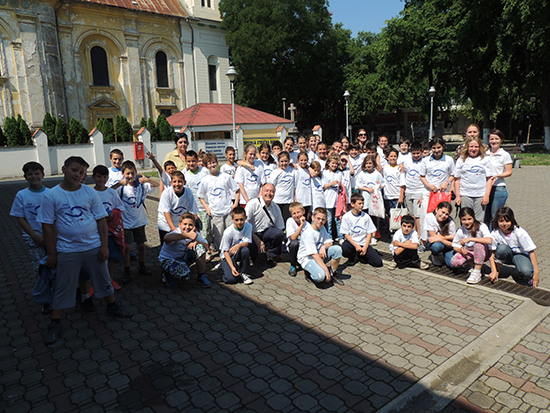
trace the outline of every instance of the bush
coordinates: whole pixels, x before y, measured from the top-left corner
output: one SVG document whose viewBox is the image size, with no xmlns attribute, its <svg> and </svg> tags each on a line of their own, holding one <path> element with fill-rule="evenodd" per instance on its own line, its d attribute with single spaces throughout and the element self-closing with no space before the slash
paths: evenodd
<svg viewBox="0 0 550 413">
<path fill-rule="evenodd" d="M 111 122 L 105 118 L 101 118 L 96 126 L 98 130 L 100 130 L 102 133 L 104 137 L 104 142 L 106 143 L 110 143 L 115 142 L 115 134 L 113 126 Z"/>
<path fill-rule="evenodd" d="M 149 118 L 148 121 L 147 125 L 147 129 L 149 130 L 151 137 L 151 141 L 158 141 L 159 139 L 159 134 L 157 128 L 153 119 Z"/>
<path fill-rule="evenodd" d="M 71 117 L 69 124 L 69 130 L 71 141 L 71 143 L 78 144 L 88 143 L 89 139 L 88 132 L 81 122 Z"/>
<path fill-rule="evenodd" d="M 32 146 L 33 145 L 32 134 L 27 124 L 23 118 L 19 115 L 18 114 L 17 123 L 18 121 L 18 126 L 20 130 L 23 144 L 28 146 Z"/>
<path fill-rule="evenodd" d="M 56 122 L 55 118 L 50 115 L 50 113 L 46 113 L 43 120 L 43 125 L 42 129 L 44 133 L 48 136 L 48 140 L 49 144 L 54 144 L 54 138 L 55 134 Z"/>
<path fill-rule="evenodd" d="M 24 145 L 24 139 L 17 121 L 14 117 L 8 117 L 5 121 L 4 127 L 5 131 L 6 139 L 8 146 L 20 146 Z"/>
<path fill-rule="evenodd" d="M 123 142 L 133 142 L 133 129 L 130 123 L 127 118 L 121 115 L 117 115 L 116 120 L 115 130 L 116 132 L 117 140 Z"/>
<path fill-rule="evenodd" d="M 140 129 L 144 127 L 147 127 L 147 122 L 145 118 L 143 117 L 142 116 L 140 123 Z"/>
<path fill-rule="evenodd" d="M 57 118 L 57 119 L 54 138 L 54 142 L 59 145 L 62 144 L 67 144 L 68 142 L 68 138 L 66 126 L 62 118 Z"/>
<path fill-rule="evenodd" d="M 157 126 L 159 138 L 159 140 L 168 141 L 169 141 L 173 140 L 174 136 L 174 130 L 172 126 L 167 120 L 165 116 L 161 114 L 157 119 Z"/>
</svg>

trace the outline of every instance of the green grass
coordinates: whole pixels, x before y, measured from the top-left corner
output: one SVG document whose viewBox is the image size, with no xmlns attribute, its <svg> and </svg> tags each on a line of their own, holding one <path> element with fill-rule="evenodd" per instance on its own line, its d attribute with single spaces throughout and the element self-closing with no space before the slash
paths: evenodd
<svg viewBox="0 0 550 413">
<path fill-rule="evenodd" d="M 546 166 L 550 165 L 550 154 L 546 153 L 527 153 L 517 154 L 517 158 L 521 158 L 521 166 L 537 166 L 542 165 Z"/>
</svg>

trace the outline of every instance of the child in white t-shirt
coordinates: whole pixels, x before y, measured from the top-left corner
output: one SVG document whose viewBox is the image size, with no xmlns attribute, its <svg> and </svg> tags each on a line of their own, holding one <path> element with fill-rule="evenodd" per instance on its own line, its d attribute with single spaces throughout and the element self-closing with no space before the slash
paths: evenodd
<svg viewBox="0 0 550 413">
<path fill-rule="evenodd" d="M 222 262 L 223 275 L 222 279 L 227 284 L 234 284 L 241 280 L 247 285 L 252 284 L 253 280 L 248 276 L 250 265 L 250 251 L 248 247 L 252 241 L 252 225 L 248 222 L 245 209 L 241 206 L 237 206 L 232 210 L 231 215 L 233 224 L 225 229 L 220 246 L 220 251 Z"/>
<path fill-rule="evenodd" d="M 225 173 L 229 175 L 233 178 L 235 177 L 236 170 L 237 166 L 235 161 L 236 159 L 236 155 L 235 150 L 232 146 L 228 146 L 225 150 L 225 156 L 227 160 L 227 162 L 220 167 L 220 171 L 221 173 Z"/>
<path fill-rule="evenodd" d="M 418 255 L 419 238 L 418 234 L 414 229 L 415 219 L 410 215 L 404 215 L 401 220 L 401 228 L 395 232 L 390 248 L 394 261 L 387 265 L 388 269 L 392 270 L 397 267 L 401 268 L 412 267 L 423 269 L 428 269 L 428 264 L 421 261 Z"/>
<path fill-rule="evenodd" d="M 271 149 L 268 143 L 261 143 L 259 151 L 259 158 L 254 161 L 254 166 L 261 166 L 263 169 L 266 182 L 270 182 L 271 174 L 278 166 L 278 164 L 271 154 Z"/>
<path fill-rule="evenodd" d="M 249 201 L 258 197 L 261 185 L 265 183 L 265 177 L 263 167 L 259 165 L 254 164 L 256 157 L 257 150 L 255 145 L 249 144 L 245 147 L 244 154 L 244 159 L 242 164 L 237 169 L 235 176 L 235 181 L 239 184 L 240 190 L 240 205 L 244 207 Z"/>
<path fill-rule="evenodd" d="M 240 190 L 238 185 L 233 178 L 226 174 L 220 174 L 218 170 L 218 161 L 217 156 L 213 153 L 207 153 L 205 157 L 206 165 L 210 174 L 203 179 L 199 187 L 198 196 L 199 200 L 212 220 L 212 227 L 215 250 L 219 249 L 222 237 L 225 229 L 232 225 L 230 213 L 232 209 L 239 205 Z M 233 196 L 235 196 L 235 200 L 231 201 Z M 208 205 L 206 201 L 208 198 Z"/>
<path fill-rule="evenodd" d="M 138 250 L 138 255 L 139 273 L 146 275 L 152 275 L 151 270 L 145 266 L 145 241 L 146 243 L 145 227 L 148 222 L 145 210 L 145 201 L 147 194 L 154 192 L 154 188 L 159 186 L 158 182 L 143 176 L 137 180 L 137 170 L 133 161 L 125 161 L 121 167 L 123 178 L 119 183 L 121 186 L 117 189 L 117 193 L 123 201 L 124 207 L 122 214 L 124 224 L 126 241 L 128 245 L 123 258 L 124 266 L 124 273 L 122 279 L 122 283 L 129 283 L 131 278 L 130 269 L 130 257 L 131 245 L 135 240 Z"/>
<path fill-rule="evenodd" d="M 493 231 L 491 232 L 492 244 L 491 248 L 495 252 L 490 256 L 491 270 L 490 277 L 493 283 L 497 281 L 500 275 L 503 278 L 510 275 L 519 283 L 537 287 L 539 283 L 539 270 L 537 258 L 535 252 L 536 246 L 526 230 L 520 227 L 516 222 L 513 211 L 507 207 L 501 207 L 497 210 L 493 224 Z M 504 264 L 513 265 L 516 269 L 511 269 L 510 267 L 502 266 Z"/>
<path fill-rule="evenodd" d="M 456 233 L 452 243 L 452 247 L 456 253 L 451 260 L 451 266 L 454 268 L 463 267 L 473 262 L 474 266 L 467 281 L 468 284 L 476 284 L 480 282 L 482 278 L 481 269 L 484 263 L 489 257 L 489 247 L 492 243 L 491 235 L 487 226 L 477 220 L 473 209 L 469 207 L 465 207 L 460 210 L 459 216 L 462 226 Z"/>
<path fill-rule="evenodd" d="M 310 219 L 312 211 L 319 207 L 326 208 L 326 200 L 324 194 L 322 179 L 322 171 L 320 163 L 317 161 L 313 161 L 310 165 L 309 170 L 311 177 L 311 186 L 312 204 L 310 214 L 305 218 Z"/>
<path fill-rule="evenodd" d="M 163 270 L 163 281 L 169 286 L 174 286 L 177 280 L 186 280 L 190 278 L 190 271 L 189 267 L 196 262 L 198 276 L 197 281 L 202 287 L 207 288 L 211 286 L 211 282 L 208 279 L 205 273 L 206 267 L 206 252 L 209 247 L 206 241 L 195 228 L 195 216 L 189 212 L 185 212 L 180 218 L 178 228 L 166 235 L 164 239 L 164 243 L 159 254 L 159 261 Z"/>
<path fill-rule="evenodd" d="M 290 162 L 290 154 L 283 150 L 278 157 L 279 168 L 276 169 L 271 173 L 269 183 L 273 184 L 275 188 L 275 194 L 273 200 L 279 207 L 282 213 L 284 222 L 290 217 L 289 205 L 295 201 L 295 169 L 291 166 L 289 166 Z"/>
<path fill-rule="evenodd" d="M 452 205 L 446 201 L 442 201 L 437 206 L 433 213 L 428 213 L 422 225 L 425 229 L 428 235 L 427 244 L 427 249 L 432 251 L 431 260 L 434 265 L 439 267 L 445 264 L 452 269 L 451 260 L 455 253 L 452 247 L 452 243 L 456 230 L 455 224 L 450 216 L 452 209 Z"/>
<path fill-rule="evenodd" d="M 347 203 L 347 207 L 349 207 L 352 191 L 352 184 L 356 171 L 350 161 L 348 154 L 344 152 L 339 154 L 340 160 L 340 169 L 342 173 L 343 178 L 342 183 L 346 191 Z"/>
<path fill-rule="evenodd" d="M 295 178 L 295 201 L 301 203 L 304 209 L 304 217 L 308 217 L 312 203 L 312 179 L 308 167 L 308 156 L 306 152 L 301 152 L 298 156 L 297 160 L 298 162 L 298 166 L 294 172 Z"/>
<path fill-rule="evenodd" d="M 424 185 L 420 178 L 420 172 L 423 161 L 422 154 L 422 146 L 420 142 L 413 142 L 408 156 L 402 161 L 405 179 L 405 201 L 409 214 L 415 217 L 415 229 L 420 234 L 421 229 L 420 214 Z"/>
<path fill-rule="evenodd" d="M 200 183 L 205 176 L 209 175 L 209 169 L 199 166 L 199 155 L 194 151 L 186 151 L 186 167 L 183 172 L 185 178 L 186 186 L 192 193 L 198 208 L 198 219 L 196 228 L 211 245 L 213 241 L 211 223 L 211 217 L 206 212 L 205 208 L 201 203 L 198 196 L 198 191 Z"/>
<path fill-rule="evenodd" d="M 286 224 L 287 246 L 290 257 L 290 264 L 289 275 L 293 277 L 297 276 L 297 270 L 298 264 L 297 257 L 301 234 L 303 230 L 309 226 L 309 224 L 306 220 L 305 214 L 305 210 L 301 203 L 295 202 L 290 205 L 289 209 L 292 216 L 287 219 Z"/>
<path fill-rule="evenodd" d="M 327 230 L 330 236 L 333 236 L 333 226 L 336 226 L 336 237 L 335 241 L 339 241 L 341 237 L 340 229 L 341 221 L 336 215 L 336 208 L 338 196 L 338 190 L 343 180 L 343 175 L 339 168 L 339 157 L 336 155 L 330 155 L 327 160 L 326 168 L 323 172 L 323 179 L 322 177 L 323 188 L 325 192 L 326 208 L 328 214 L 327 219 Z"/>
<path fill-rule="evenodd" d="M 159 195 L 159 200 L 165 188 L 171 187 L 171 182 L 172 174 L 177 170 L 176 166 L 174 162 L 170 160 L 164 162 L 164 170 L 158 162 L 155 155 L 150 152 L 146 152 L 146 156 L 151 160 L 157 169 L 159 176 L 160 180 Z"/>
<path fill-rule="evenodd" d="M 375 235 L 376 229 L 369 215 L 363 212 L 364 204 L 364 199 L 361 193 L 356 193 L 351 196 L 351 202 L 352 210 L 346 213 L 342 219 L 341 232 L 345 239 L 342 245 L 343 256 L 347 258 L 350 262 L 355 262 L 357 257 L 362 263 L 367 263 L 375 267 L 382 267 L 383 263 L 381 258 L 377 252 L 370 244 L 371 238 Z"/>
<path fill-rule="evenodd" d="M 387 163 L 383 168 L 383 174 L 385 182 L 384 191 L 384 204 L 387 216 L 389 216 L 390 209 L 395 207 L 399 204 L 403 203 L 405 190 L 405 175 L 401 172 L 397 163 L 398 151 L 394 148 L 389 148 L 386 153 Z"/>
<path fill-rule="evenodd" d="M 110 160 L 112 165 L 109 169 L 109 177 L 106 186 L 115 190 L 120 186 L 119 182 L 122 178 L 122 173 L 121 166 L 124 161 L 124 157 L 123 152 L 119 149 L 116 148 L 110 151 Z"/>
</svg>

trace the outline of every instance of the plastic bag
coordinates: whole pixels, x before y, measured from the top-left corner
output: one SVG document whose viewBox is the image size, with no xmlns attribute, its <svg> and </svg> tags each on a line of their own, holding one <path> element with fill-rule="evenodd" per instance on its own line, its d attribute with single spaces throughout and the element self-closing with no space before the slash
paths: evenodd
<svg viewBox="0 0 550 413">
<path fill-rule="evenodd" d="M 439 203 L 444 201 L 451 202 L 451 197 L 452 197 L 451 193 L 443 192 L 438 192 L 440 191 L 436 192 L 431 192 L 430 195 L 428 204 L 427 213 L 433 212 L 437 207 Z"/>
<path fill-rule="evenodd" d="M 408 210 L 407 209 L 404 205 L 400 204 L 398 204 L 396 208 L 391 208 L 390 211 L 390 220 L 389 227 L 390 231 L 396 231 L 400 228 L 401 224 L 401 219 L 403 216 L 408 214 Z M 400 208 L 399 205 L 403 205 Z"/>
<path fill-rule="evenodd" d="M 385 211 L 383 199 L 380 187 L 380 185 L 375 185 L 374 190 L 370 197 L 368 206 L 369 210 L 369 214 L 375 217 L 384 218 L 385 216 Z"/>
</svg>

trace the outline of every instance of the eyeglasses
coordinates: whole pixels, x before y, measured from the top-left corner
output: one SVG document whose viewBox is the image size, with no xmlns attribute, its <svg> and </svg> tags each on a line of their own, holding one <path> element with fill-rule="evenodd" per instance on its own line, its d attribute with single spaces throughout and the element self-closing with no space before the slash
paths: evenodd
<svg viewBox="0 0 550 413">
<path fill-rule="evenodd" d="M 367 136 L 367 134 L 365 133 L 359 133 L 358 136 Z"/>
</svg>

